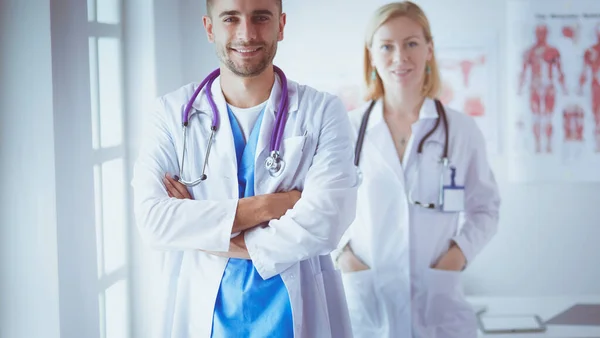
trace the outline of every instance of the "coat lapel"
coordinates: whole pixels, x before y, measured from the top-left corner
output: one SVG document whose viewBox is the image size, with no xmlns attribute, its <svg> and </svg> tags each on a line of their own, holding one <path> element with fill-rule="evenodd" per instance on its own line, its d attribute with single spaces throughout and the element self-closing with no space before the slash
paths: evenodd
<svg viewBox="0 0 600 338">
<path fill-rule="evenodd" d="M 219 76 L 212 84 L 211 92 L 217 108 L 220 122 L 215 137 L 210 157 L 214 160 L 207 162 L 209 166 L 218 163 L 217 172 L 227 179 L 235 180 L 236 185 L 232 185 L 232 190 L 237 197 L 237 162 L 234 141 L 225 99 L 221 89 Z M 269 154 L 270 142 L 275 122 L 276 112 L 279 107 L 282 91 L 281 81 L 278 75 L 275 73 L 275 79 L 268 102 L 266 106 L 262 122 L 260 128 L 260 134 L 258 139 L 255 157 L 255 186 L 263 175 L 268 175 L 264 169 L 264 161 Z M 296 83 L 288 81 L 288 89 L 289 97 L 287 106 L 288 120 L 290 114 L 297 111 L 298 107 L 298 88 Z M 212 118 L 213 114 L 204 89 L 203 89 L 196 99 L 193 105 L 194 108 L 206 114 Z M 261 194 L 257 189 L 256 194 Z M 206 138 L 211 134 L 207 133 Z"/>
<path fill-rule="evenodd" d="M 436 108 L 435 103 L 432 99 L 426 98 L 419 113 L 419 118 L 412 126 L 413 130 L 412 131 L 411 141 L 408 146 L 409 146 L 405 155 L 405 170 L 414 164 L 414 160 L 417 156 L 418 148 L 421 141 L 430 130 L 434 127 L 439 116 Z M 440 123 L 433 134 L 429 136 L 426 142 L 432 141 L 441 142 L 443 141 L 443 125 L 440 120 Z"/>
<path fill-rule="evenodd" d="M 276 73 L 275 79 L 268 102 L 266 106 L 260 130 L 255 157 L 255 170 L 256 194 L 259 194 L 260 187 L 258 183 L 264 181 L 264 175 L 268 175 L 265 169 L 265 158 L 270 155 L 271 138 L 276 120 L 276 116 L 282 94 L 282 81 Z M 297 86 L 294 82 L 288 81 L 288 91 L 289 97 L 287 106 L 288 122 L 289 124 L 289 115 L 298 110 L 298 103 Z"/>
<path fill-rule="evenodd" d="M 383 104 L 382 100 L 379 100 L 374 106 L 368 121 L 365 137 L 365 141 L 371 144 L 372 146 L 370 150 L 378 153 L 385 164 L 394 174 L 396 178 L 403 182 L 403 172 L 400 159 L 399 158 L 392 139 L 391 133 L 383 117 Z"/>
<path fill-rule="evenodd" d="M 239 194 L 237 190 L 237 164 L 236 153 L 231 125 L 227 111 L 227 106 L 220 84 L 220 78 L 216 78 L 212 85 L 211 92 L 218 111 L 219 122 L 209 157 L 208 166 L 217 164 L 214 172 L 218 173 L 228 180 L 235 180 L 235 184 L 231 187 L 236 196 Z M 195 100 L 193 107 L 213 118 L 213 111 L 208 101 L 205 88 Z M 208 138 L 211 133 L 207 133 Z"/>
</svg>

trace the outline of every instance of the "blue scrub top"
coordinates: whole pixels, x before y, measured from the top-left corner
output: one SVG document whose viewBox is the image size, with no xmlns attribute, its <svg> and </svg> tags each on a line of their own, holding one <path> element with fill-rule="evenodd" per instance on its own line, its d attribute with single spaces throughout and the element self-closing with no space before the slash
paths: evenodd
<svg viewBox="0 0 600 338">
<path fill-rule="evenodd" d="M 215 305 L 213 317 L 212 337 L 293 337 L 293 322 L 291 305 L 286 287 L 279 275 L 263 281 L 251 260 L 230 258 L 223 275 Z M 257 120 L 246 144 L 240 127 L 234 115 L 228 105 L 228 112 L 234 139 L 238 170 L 239 198 L 254 196 L 254 162 L 259 133 L 264 113 L 264 107 Z"/>
</svg>

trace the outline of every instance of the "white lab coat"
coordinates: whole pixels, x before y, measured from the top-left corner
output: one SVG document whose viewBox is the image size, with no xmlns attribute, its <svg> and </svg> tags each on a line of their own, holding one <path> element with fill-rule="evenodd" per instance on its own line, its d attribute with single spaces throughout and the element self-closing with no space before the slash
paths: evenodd
<svg viewBox="0 0 600 338">
<path fill-rule="evenodd" d="M 282 147 L 282 157 L 286 163 L 281 176 L 272 178 L 264 167 L 269 151 L 271 133 L 281 92 L 281 84 L 277 75 L 264 115 L 256 154 L 255 195 L 299 189 L 303 195 L 295 206 L 279 219 L 244 233 L 249 253 L 259 274 L 266 279 L 280 274 L 288 291 L 292 308 L 295 337 L 351 337 L 350 324 L 339 270 L 335 270 L 329 255 L 355 217 L 356 192 L 358 181 L 353 163 L 353 148 L 349 119 L 341 101 L 335 97 L 289 81 L 289 112 Z M 169 198 L 161 179 L 167 173 L 178 175 L 183 143 L 182 134 L 182 111 L 198 84 L 190 84 L 160 98 L 155 112 L 147 117 L 150 121 L 134 171 L 133 181 L 136 219 L 141 238 L 149 245 L 162 252 L 161 277 L 154 294 L 158 310 L 153 335 L 157 337 L 210 337 L 214 306 L 221 279 L 228 260 L 199 250 L 227 252 L 238 199 L 236 154 L 224 97 L 217 78 L 212 87 L 212 92 L 220 113 L 220 124 L 209 157 L 206 180 L 190 189 L 194 201 Z M 200 176 L 209 135 L 212 112 L 203 90 L 192 106 L 201 112 L 190 119 L 184 177 L 189 180 Z"/>
<path fill-rule="evenodd" d="M 416 181 L 417 146 L 423 137 L 433 126 L 438 117 L 433 100 L 426 99 L 420 112 L 419 120 L 413 124 L 411 137 L 401 163 L 383 115 L 381 99 L 374 107 L 368 123 L 359 165 L 363 178 L 358 190 L 357 217 L 341 242 L 339 248 L 349 242 L 353 252 L 371 268 L 366 271 L 343 273 L 343 279 L 355 337 L 398 337 L 465 338 L 476 337 L 476 322 L 473 310 L 465 300 L 461 287 L 461 272 L 444 271 L 431 268 L 448 249 L 452 240 L 458 243 L 469 264 L 496 232 L 500 199 L 494 177 L 487 162 L 485 144 L 482 134 L 471 117 L 446 107 L 449 124 L 449 152 L 450 164 L 456 166 L 456 185 L 465 185 L 465 224 L 459 228 L 459 213 L 443 213 L 408 204 L 407 192 Z M 418 183 L 414 190 L 414 199 L 423 202 L 437 202 L 441 167 L 438 162 L 442 154 L 444 138 L 443 125 L 440 120 L 440 126 L 424 145 Z M 363 114 L 367 108 L 366 104 L 349 113 L 356 138 Z M 445 178 L 445 185 L 450 183 L 449 172 Z"/>
</svg>

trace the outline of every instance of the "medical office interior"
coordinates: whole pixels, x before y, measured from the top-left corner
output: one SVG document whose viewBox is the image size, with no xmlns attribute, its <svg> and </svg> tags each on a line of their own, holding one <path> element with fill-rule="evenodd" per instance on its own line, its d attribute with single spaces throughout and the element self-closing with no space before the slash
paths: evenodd
<svg viewBox="0 0 600 338">
<path fill-rule="evenodd" d="M 152 99 L 190 82 L 198 82 L 218 65 L 213 47 L 206 41 L 201 18 L 205 11 L 205 0 L 1 0 L 0 5 L 0 157 L 1 161 L 0 246 L 0 338 L 146 337 L 152 294 L 147 291 L 157 264 L 155 254 L 140 243 L 131 210 L 131 173 L 146 115 L 152 108 Z M 441 101 L 475 117 L 487 140 L 488 156 L 497 179 L 502 199 L 498 234 L 462 274 L 464 292 L 477 309 L 511 315 L 535 314 L 547 320 L 577 304 L 600 303 L 600 145 L 593 134 L 600 117 L 594 118 L 594 81 L 598 81 L 598 67 L 584 58 L 585 50 L 600 42 L 600 1 L 572 0 L 488 1 L 466 0 L 417 0 L 430 19 L 444 83 Z M 339 95 L 350 110 L 360 103 L 363 31 L 369 14 L 386 0 L 283 0 L 283 7 L 288 16 L 284 40 L 280 43 L 275 62 L 292 79 Z M 559 49 L 565 82 L 555 81 L 556 104 L 552 113 L 535 128 L 529 90 L 530 75 L 525 75 L 522 93 L 518 91 L 524 53 L 542 34 L 548 34 L 547 43 Z M 600 337 L 600 322 L 593 325 L 562 324 L 553 328 L 556 337 Z M 586 67 L 596 68 L 583 77 Z"/>
</svg>

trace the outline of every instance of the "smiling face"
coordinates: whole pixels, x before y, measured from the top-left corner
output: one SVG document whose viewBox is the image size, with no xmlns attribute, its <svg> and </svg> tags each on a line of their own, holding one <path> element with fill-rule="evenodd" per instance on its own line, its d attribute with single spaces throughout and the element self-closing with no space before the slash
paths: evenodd
<svg viewBox="0 0 600 338">
<path fill-rule="evenodd" d="M 278 42 L 282 40 L 286 16 L 282 13 L 277 0 L 213 0 L 211 3 L 209 16 L 205 16 L 203 20 L 209 41 L 215 43 L 216 53 L 221 63 L 234 74 L 241 77 L 252 77 L 260 74 L 271 65 L 276 53 Z"/>
<path fill-rule="evenodd" d="M 433 51 L 432 43 L 427 41 L 423 28 L 415 21 L 405 16 L 400 16 L 388 20 L 375 31 L 369 51 L 372 66 L 376 69 L 386 91 L 399 89 L 412 91 L 416 90 L 420 91 L 423 86 L 426 70 L 427 62 L 432 59 Z"/>
</svg>

